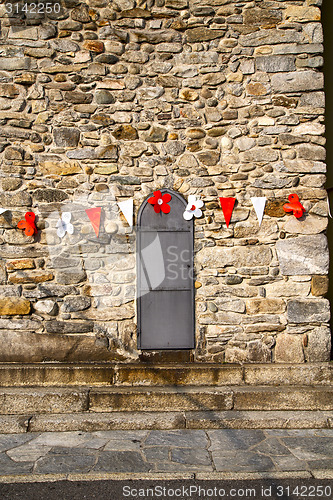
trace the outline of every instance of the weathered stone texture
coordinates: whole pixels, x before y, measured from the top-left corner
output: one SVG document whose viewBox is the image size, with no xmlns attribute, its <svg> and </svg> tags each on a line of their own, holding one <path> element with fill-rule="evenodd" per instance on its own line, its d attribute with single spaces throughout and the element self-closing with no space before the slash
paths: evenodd
<svg viewBox="0 0 333 500">
<path fill-rule="evenodd" d="M 275 351 L 275 361 L 285 363 L 302 363 L 304 360 L 304 356 L 302 344 L 302 337 L 298 335 L 283 334 L 279 334 L 277 337 Z"/>
<path fill-rule="evenodd" d="M 307 361 L 315 363 L 318 362 L 325 362 L 330 361 L 331 355 L 331 333 L 330 328 L 326 327 L 320 327 L 312 330 L 307 334 L 307 345 L 305 350 Z"/>
<path fill-rule="evenodd" d="M 287 317 L 290 323 L 317 323 L 328 322 L 330 319 L 330 310 L 329 301 L 326 299 L 298 299 L 300 300 L 289 301 L 287 308 Z"/>
<path fill-rule="evenodd" d="M 325 235 L 316 235 L 312 236 L 301 236 L 278 241 L 276 245 L 277 254 L 279 262 L 281 274 L 286 275 L 309 275 L 313 274 L 324 275 L 328 273 L 329 258 L 328 251 L 327 239 Z"/>
<path fill-rule="evenodd" d="M 131 232 L 116 202 L 134 199 L 134 225 L 140 204 L 154 189 L 171 188 L 186 199 L 193 194 L 205 201 L 203 217 L 194 221 L 196 332 L 195 361 L 250 363 L 327 361 L 329 349 L 327 282 L 328 265 L 325 145 L 323 74 L 323 37 L 319 0 L 290 1 L 182 0 L 117 1 L 91 0 L 63 2 L 60 14 L 37 20 L 9 17 L 1 9 L 0 108 L 0 207 L 9 209 L 0 216 L 0 303 L 2 345 L 6 345 L 6 352 L 0 351 L 0 361 L 67 360 L 137 360 L 135 302 L 135 229 Z M 286 214 L 282 207 L 294 191 L 307 210 L 301 220 Z M 16 225 L 30 209 L 36 213 L 38 234 L 28 238 Z M 66 212 L 71 212 L 74 234 L 57 237 L 56 221 Z M 221 196 L 237 198 L 228 229 L 219 201 Z M 102 207 L 100 232 L 97 238 L 85 209 Z M 260 226 L 250 197 L 267 197 L 264 218 Z"/>
</svg>

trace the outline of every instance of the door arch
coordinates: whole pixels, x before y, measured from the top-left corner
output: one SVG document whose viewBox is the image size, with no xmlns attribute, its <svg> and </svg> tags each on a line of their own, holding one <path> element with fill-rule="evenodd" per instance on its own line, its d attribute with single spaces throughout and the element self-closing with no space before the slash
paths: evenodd
<svg viewBox="0 0 333 500">
<path fill-rule="evenodd" d="M 180 194 L 168 189 L 160 189 L 162 194 L 169 193 L 171 197 L 169 214 L 155 213 L 153 206 L 149 204 L 148 200 L 153 194 L 149 195 L 142 204 L 138 212 L 137 237 L 137 302 L 138 324 L 138 348 L 146 350 L 173 349 L 192 349 L 195 345 L 194 308 L 193 221 L 187 221 L 182 217 L 187 203 Z"/>
</svg>

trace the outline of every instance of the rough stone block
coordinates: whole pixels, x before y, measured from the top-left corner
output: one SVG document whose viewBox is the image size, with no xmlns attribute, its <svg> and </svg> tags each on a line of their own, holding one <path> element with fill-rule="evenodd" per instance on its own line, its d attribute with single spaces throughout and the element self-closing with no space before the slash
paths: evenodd
<svg viewBox="0 0 333 500">
<path fill-rule="evenodd" d="M 56 316 L 58 311 L 58 307 L 56 302 L 52 300 L 46 299 L 47 300 L 42 300 L 37 302 L 34 306 L 35 311 L 36 311 L 41 314 L 46 314 L 52 316 Z"/>
<path fill-rule="evenodd" d="M 73 127 L 60 127 L 53 130 L 54 139 L 56 146 L 61 147 L 76 147 L 78 144 L 80 136 L 80 129 Z"/>
<path fill-rule="evenodd" d="M 244 24 L 249 25 L 259 26 L 266 27 L 270 27 L 274 26 L 279 23 L 282 19 L 282 14 L 281 10 L 277 9 L 260 8 L 255 7 L 253 8 L 248 8 L 244 10 L 244 14 L 243 18 L 244 20 Z"/>
<path fill-rule="evenodd" d="M 271 349 L 260 340 L 250 341 L 245 349 L 237 347 L 227 347 L 225 351 L 225 361 L 228 363 L 266 363 L 271 361 L 272 354 Z"/>
<path fill-rule="evenodd" d="M 291 72 L 296 69 L 295 62 L 295 58 L 291 56 L 265 56 L 256 58 L 256 64 L 257 70 L 270 73 L 283 72 Z"/>
<path fill-rule="evenodd" d="M 289 5 L 286 9 L 285 14 L 285 18 L 290 22 L 303 22 L 316 21 L 320 21 L 321 17 L 321 13 L 320 8 L 313 6 L 303 6 Z"/>
<path fill-rule="evenodd" d="M 38 166 L 42 173 L 46 175 L 55 175 L 64 176 L 76 174 L 82 172 L 82 169 L 78 162 L 75 161 L 71 162 L 67 162 L 60 160 L 52 160 L 40 161 Z"/>
<path fill-rule="evenodd" d="M 22 207 L 30 207 L 32 204 L 32 200 L 31 196 L 27 193 L 23 192 L 18 192 L 20 193 L 10 194 L 1 194 L 0 197 L 0 205 L 3 207 L 14 207 L 18 206 Z"/>
<path fill-rule="evenodd" d="M 0 297 L 0 315 L 26 315 L 30 313 L 31 306 L 30 301 L 24 298 L 16 297 Z"/>
<path fill-rule="evenodd" d="M 34 191 L 34 196 L 37 201 L 49 203 L 54 203 L 63 201 L 67 199 L 68 198 L 68 194 L 61 190 L 57 189 L 51 189 L 48 188 L 44 189 L 38 189 Z"/>
<path fill-rule="evenodd" d="M 54 276 L 51 272 L 43 271 L 18 271 L 9 275 L 9 283 L 17 284 L 34 283 L 41 283 L 52 280 Z"/>
<path fill-rule="evenodd" d="M 188 43 L 201 42 L 203 42 L 217 39 L 224 36 L 225 32 L 224 30 L 212 29 L 210 29 L 206 27 L 200 27 L 196 28 L 190 29 L 186 31 L 186 38 Z"/>
<path fill-rule="evenodd" d="M 269 148 L 262 147 L 260 148 L 254 148 L 249 151 L 246 151 L 240 155 L 242 160 L 248 162 L 258 162 L 269 163 L 275 161 L 279 159 L 279 152 L 276 150 Z"/>
<path fill-rule="evenodd" d="M 285 301 L 281 299 L 267 299 L 261 298 L 263 299 L 248 299 L 246 302 L 246 309 L 247 313 L 252 314 L 263 314 L 268 313 L 272 314 L 277 313 L 282 313 L 285 311 L 286 307 Z"/>
<path fill-rule="evenodd" d="M 240 44 L 246 47 L 256 47 L 265 45 L 269 45 L 293 43 L 299 43 L 305 41 L 305 37 L 299 32 L 295 30 L 286 30 L 267 29 L 248 33 L 250 34 L 242 35 L 240 37 Z"/>
<path fill-rule="evenodd" d="M 325 235 L 319 234 L 321 235 L 305 236 L 300 236 L 296 238 L 290 238 L 278 241 L 276 247 L 280 268 L 281 275 L 324 275 L 328 273 L 329 260 L 327 239 Z"/>
<path fill-rule="evenodd" d="M 307 338 L 307 346 L 305 351 L 307 359 L 310 362 L 316 363 L 324 361 L 330 361 L 331 357 L 331 332 L 330 328 L 326 327 L 320 327 L 312 330 L 308 333 Z"/>
<path fill-rule="evenodd" d="M 42 362 L 46 359 L 52 361 L 72 362 L 103 361 L 110 361 L 118 359 L 125 359 L 123 354 L 108 350 L 108 342 L 93 336 L 88 336 L 85 334 L 77 334 L 73 335 L 36 333 L 35 332 L 41 329 L 41 325 L 36 321 L 30 321 L 30 325 L 26 320 L 17 321 L 11 320 L 0 320 L 0 341 L 1 345 L 5 345 L 6 349 L 0 351 L 0 362 L 18 362 L 27 363 Z"/>
<path fill-rule="evenodd" d="M 79 270 L 74 268 L 73 270 L 65 271 L 59 271 L 56 276 L 57 278 L 57 282 L 64 285 L 75 284 L 79 283 L 85 280 L 86 278 L 86 272 L 83 270 Z"/>
<path fill-rule="evenodd" d="M 8 58 L 2 57 L 0 61 L 0 70 L 3 71 L 29 70 L 36 69 L 37 65 L 36 62 L 31 60 L 31 58 L 27 57 L 14 57 Z"/>
<path fill-rule="evenodd" d="M 243 247 L 225 248 L 219 247 L 209 248 L 207 247 L 198 252 L 197 257 L 199 262 L 203 265 L 211 269 L 212 268 L 218 269 L 223 262 L 223 266 L 233 265 L 250 267 L 263 266 L 270 264 L 272 257 L 271 249 L 269 247 L 262 245 L 257 246 L 249 247 Z"/>
<path fill-rule="evenodd" d="M 324 81 L 323 74 L 319 72 L 309 70 L 307 71 L 299 71 L 287 73 L 273 75 L 271 81 L 273 91 L 278 92 L 288 93 L 299 92 L 307 92 L 313 90 L 322 90 L 324 85 Z"/>
<path fill-rule="evenodd" d="M 7 261 L 6 266 L 7 270 L 10 271 L 25 269 L 31 269 L 35 268 L 35 264 L 33 259 L 19 259 L 17 260 Z"/>
<path fill-rule="evenodd" d="M 330 319 L 330 307 L 328 299 L 299 299 L 290 301 L 287 306 L 287 319 L 292 323 L 305 323 L 328 322 Z"/>
<path fill-rule="evenodd" d="M 324 296 L 328 293 L 329 285 L 329 281 L 328 276 L 322 276 L 316 275 L 312 277 L 311 284 L 311 292 L 313 296 Z"/>
<path fill-rule="evenodd" d="M 278 364 L 279 362 L 288 363 L 300 363 L 304 362 L 304 356 L 302 344 L 302 337 L 299 335 L 294 335 L 282 333 L 277 336 L 275 350 L 275 360 Z"/>
<path fill-rule="evenodd" d="M 298 234 L 317 234 L 322 232 L 326 230 L 328 223 L 327 218 L 308 215 L 303 221 L 294 217 L 290 217 L 288 221 L 285 223 L 284 230 L 289 233 Z"/>
</svg>

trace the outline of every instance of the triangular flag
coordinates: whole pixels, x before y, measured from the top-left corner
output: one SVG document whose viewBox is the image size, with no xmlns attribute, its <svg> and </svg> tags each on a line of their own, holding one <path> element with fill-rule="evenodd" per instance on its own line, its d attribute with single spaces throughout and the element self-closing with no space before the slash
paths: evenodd
<svg viewBox="0 0 333 500">
<path fill-rule="evenodd" d="M 90 220 L 96 235 L 98 238 L 100 226 L 101 212 L 101 207 L 98 207 L 96 208 L 87 209 L 85 210 Z"/>
<path fill-rule="evenodd" d="M 264 213 L 266 202 L 267 201 L 266 197 L 251 197 L 251 200 L 257 216 L 259 222 L 259 226 L 261 225 Z"/>
<path fill-rule="evenodd" d="M 0 208 L 0 215 L 1 215 L 9 210 L 7 209 Z"/>
<path fill-rule="evenodd" d="M 124 216 L 130 227 L 132 228 L 133 224 L 133 199 L 129 199 L 121 202 L 118 202 L 118 205 Z"/>
<path fill-rule="evenodd" d="M 228 197 L 219 197 L 223 213 L 225 218 L 226 225 L 228 228 L 236 199 L 237 198 Z"/>
</svg>

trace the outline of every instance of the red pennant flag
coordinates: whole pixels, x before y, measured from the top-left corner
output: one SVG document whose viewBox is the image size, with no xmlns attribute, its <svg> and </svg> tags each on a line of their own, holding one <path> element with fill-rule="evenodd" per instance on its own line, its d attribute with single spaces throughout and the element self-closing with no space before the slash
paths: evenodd
<svg viewBox="0 0 333 500">
<path fill-rule="evenodd" d="M 87 209 L 85 210 L 90 220 L 96 235 L 98 238 L 100 226 L 101 212 L 101 207 L 98 207 L 96 208 Z"/>
<path fill-rule="evenodd" d="M 219 197 L 223 213 L 225 218 L 226 225 L 228 228 L 236 199 L 237 198 L 227 197 L 225 198 L 221 197 Z"/>
</svg>

